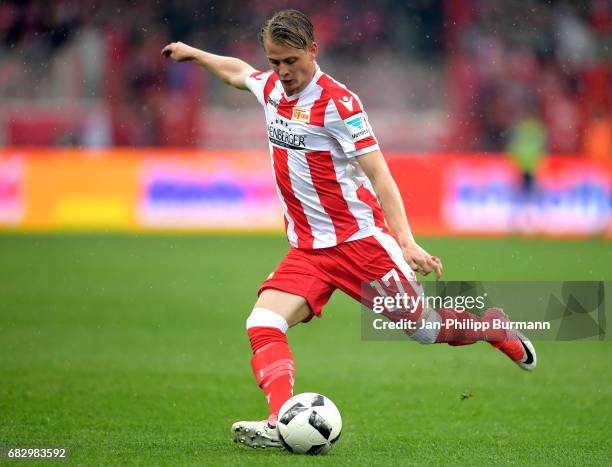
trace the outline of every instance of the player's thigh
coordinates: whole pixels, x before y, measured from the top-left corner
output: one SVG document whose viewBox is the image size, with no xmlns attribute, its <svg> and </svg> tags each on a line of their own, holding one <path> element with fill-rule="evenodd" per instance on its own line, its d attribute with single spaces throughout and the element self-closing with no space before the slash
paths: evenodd
<svg viewBox="0 0 612 467">
<path fill-rule="evenodd" d="M 421 295 L 422 291 L 414 273 L 403 257 L 401 249 L 393 237 L 387 234 L 380 233 L 375 235 L 341 245 L 334 253 L 334 273 L 335 285 L 349 295 L 359 301 L 367 307 L 372 308 L 374 298 L 388 296 L 394 297 L 396 294 Z"/>
<path fill-rule="evenodd" d="M 294 326 L 307 319 L 311 314 L 310 308 L 305 298 L 301 296 L 275 289 L 270 288 L 262 291 L 254 307 L 265 308 L 278 314 L 284 318 L 290 327 Z"/>
</svg>

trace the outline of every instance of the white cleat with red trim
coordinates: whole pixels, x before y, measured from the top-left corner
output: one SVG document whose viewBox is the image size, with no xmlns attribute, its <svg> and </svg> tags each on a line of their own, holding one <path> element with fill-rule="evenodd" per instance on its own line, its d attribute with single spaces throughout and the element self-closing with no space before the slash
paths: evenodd
<svg viewBox="0 0 612 467">
<path fill-rule="evenodd" d="M 231 430 L 234 442 L 240 443 L 255 448 L 265 448 L 269 447 L 276 448 L 281 448 L 282 446 L 279 440 L 278 431 L 276 427 L 269 424 L 267 420 L 262 421 L 242 421 L 234 423 Z"/>
</svg>

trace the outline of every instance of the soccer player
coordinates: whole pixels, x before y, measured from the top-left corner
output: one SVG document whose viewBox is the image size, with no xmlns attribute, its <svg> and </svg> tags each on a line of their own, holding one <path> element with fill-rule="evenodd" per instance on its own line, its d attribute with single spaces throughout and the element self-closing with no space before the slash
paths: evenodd
<svg viewBox="0 0 612 467">
<path fill-rule="evenodd" d="M 193 61 L 233 87 L 252 92 L 264 109 L 272 164 L 280 202 L 283 208 L 287 237 L 291 246 L 285 257 L 260 287 L 258 299 L 245 324 L 253 352 L 251 364 L 257 382 L 265 394 L 269 407 L 269 417 L 265 421 L 237 422 L 232 427 L 233 439 L 254 447 L 280 447 L 276 426 L 279 409 L 293 394 L 295 368 L 293 356 L 286 339 L 287 329 L 320 315 L 335 288 L 358 300 L 369 301 L 362 291 L 362 285 L 383 286 L 394 280 L 408 285 L 415 294 L 419 286 L 414 272 L 424 275 L 434 272 L 438 279 L 444 270 L 441 261 L 419 246 L 412 235 L 399 191 L 388 169 L 362 103 L 357 95 L 322 71 L 316 61 L 318 49 L 310 19 L 298 10 L 283 10 L 267 20 L 261 31 L 261 41 L 272 70 L 258 71 L 240 59 L 215 55 L 178 42 L 171 43 L 162 50 L 163 55 L 178 61 Z M 491 343 L 524 369 L 532 370 L 536 363 L 534 348 L 526 338 L 515 331 L 463 329 L 459 326 L 441 327 L 437 330 L 423 327 L 411 333 L 411 338 L 422 343 L 469 344 L 483 340 Z M 508 320 L 501 310 L 489 308 L 483 317 L 450 309 L 419 309 L 412 318 L 424 323 Z"/>
</svg>

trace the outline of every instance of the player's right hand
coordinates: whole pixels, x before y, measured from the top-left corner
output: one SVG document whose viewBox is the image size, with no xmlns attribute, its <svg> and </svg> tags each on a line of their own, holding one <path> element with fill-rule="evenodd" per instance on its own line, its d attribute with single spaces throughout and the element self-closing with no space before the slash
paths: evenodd
<svg viewBox="0 0 612 467">
<path fill-rule="evenodd" d="M 410 267 L 416 272 L 424 276 L 428 275 L 431 271 L 435 272 L 436 278 L 440 280 L 443 270 L 443 266 L 439 258 L 435 256 L 432 256 L 415 242 L 412 242 L 406 246 L 402 246 L 402 250 L 404 258 Z"/>
<path fill-rule="evenodd" d="M 179 62 L 184 61 L 191 60 L 193 57 L 193 53 L 194 49 L 190 46 L 181 42 L 174 42 L 167 45 L 163 48 L 161 52 L 163 56 L 167 58 L 169 57 Z"/>
</svg>

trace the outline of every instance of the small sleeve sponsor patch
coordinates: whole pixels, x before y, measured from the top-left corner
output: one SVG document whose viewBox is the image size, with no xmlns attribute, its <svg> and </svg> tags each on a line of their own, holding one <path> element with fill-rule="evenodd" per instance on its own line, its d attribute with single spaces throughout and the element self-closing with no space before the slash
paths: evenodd
<svg viewBox="0 0 612 467">
<path fill-rule="evenodd" d="M 368 124 L 363 112 L 354 115 L 343 120 L 346 127 L 350 135 L 351 139 L 354 143 L 362 140 L 372 135 L 371 134 Z"/>
</svg>

